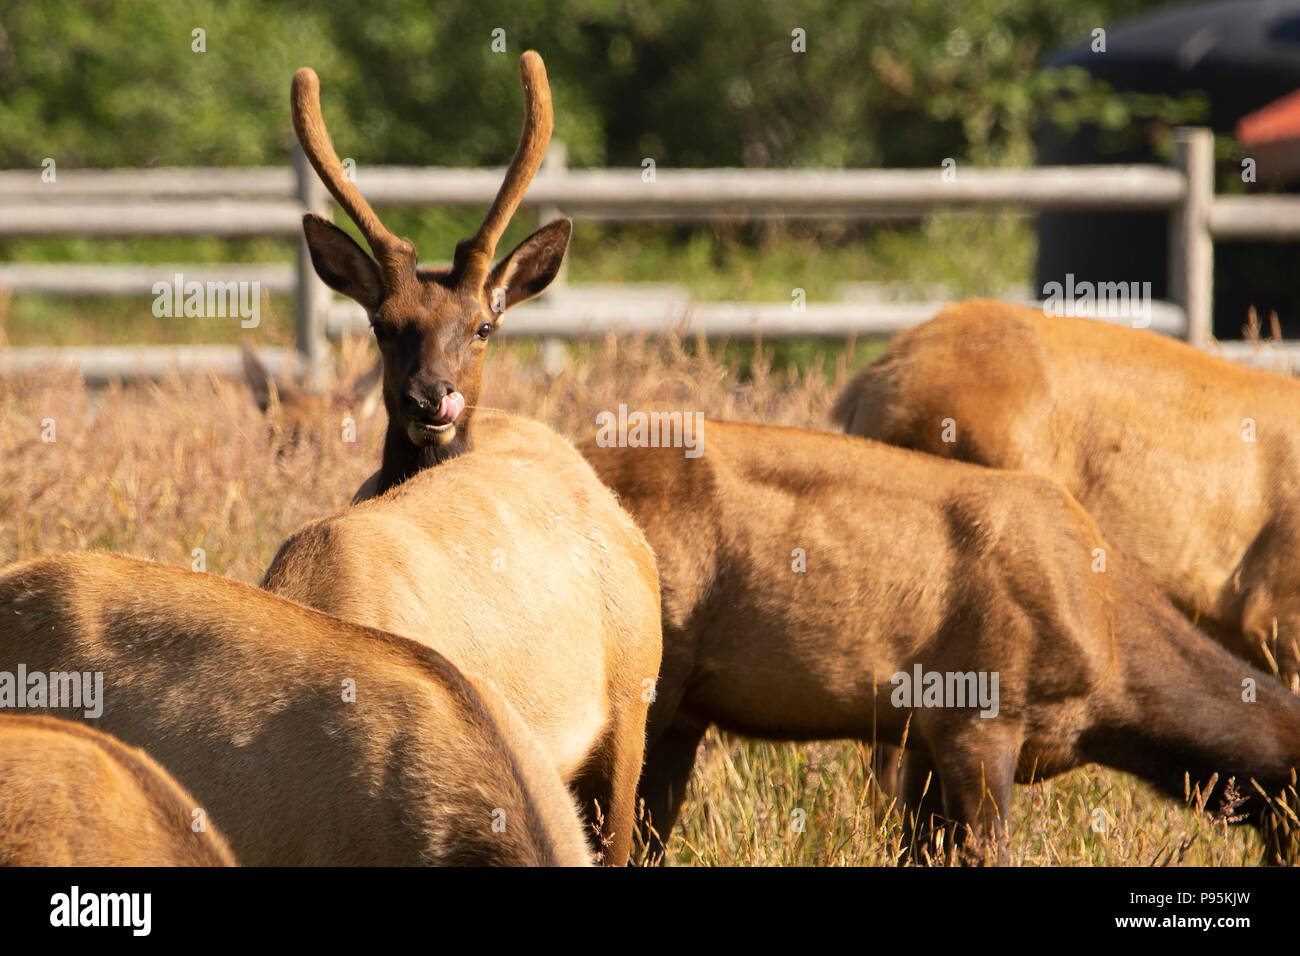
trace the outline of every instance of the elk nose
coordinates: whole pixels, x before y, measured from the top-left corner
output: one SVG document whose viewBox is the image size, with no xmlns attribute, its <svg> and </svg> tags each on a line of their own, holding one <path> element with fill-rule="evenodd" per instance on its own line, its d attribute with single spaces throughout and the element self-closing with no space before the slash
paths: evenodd
<svg viewBox="0 0 1300 956">
<path fill-rule="evenodd" d="M 403 398 L 403 412 L 411 419 L 431 424 L 442 424 L 444 419 L 455 419 L 455 415 L 446 415 L 453 409 L 446 407 L 450 405 L 454 407 L 457 403 L 447 401 L 447 397 L 458 394 L 453 384 L 445 380 L 439 380 L 430 385 L 412 385 Z"/>
</svg>

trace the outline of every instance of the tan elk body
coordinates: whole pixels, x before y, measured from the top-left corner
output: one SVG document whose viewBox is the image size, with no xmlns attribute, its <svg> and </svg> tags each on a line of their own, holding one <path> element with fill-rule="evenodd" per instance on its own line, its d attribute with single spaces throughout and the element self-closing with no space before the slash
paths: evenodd
<svg viewBox="0 0 1300 956">
<path fill-rule="evenodd" d="M 843 435 L 709 420 L 704 425 L 701 457 L 685 458 L 681 449 L 600 447 L 593 439 L 580 448 L 640 524 L 657 553 L 663 593 L 664 656 L 650 721 L 642 793 L 654 827 L 666 838 L 678 812 L 698 743 L 710 723 L 742 734 L 781 739 L 854 738 L 898 743 L 908 728 L 901 797 L 912 811 L 940 810 L 957 822 L 998 833 L 1016 781 L 1038 780 L 1093 761 L 1136 774 L 1181 797 L 1185 771 L 1196 781 L 1254 776 L 1272 792 L 1283 788 L 1300 756 L 1300 701 L 1194 629 L 1103 536 L 1082 508 L 1059 485 L 1027 473 L 997 472 Z M 913 674 L 918 663 L 926 673 L 998 675 L 996 716 L 983 717 L 975 706 L 895 706 L 895 673 Z M 932 770 L 941 786 L 943 807 L 919 799 Z M 1258 684 L 1256 703 L 1243 701 L 1243 680 Z"/>
<path fill-rule="evenodd" d="M 225 836 L 240 863 L 248 865 L 408 865 L 417 864 L 584 865 L 590 860 L 576 808 L 547 757 L 515 713 L 490 684 L 469 680 L 440 655 L 418 643 L 333 619 L 252 587 L 210 575 L 98 552 L 74 552 L 27 561 L 0 572 L 0 671 L 103 673 L 102 714 L 90 722 L 128 745 L 142 747 L 177 779 Z M 70 720 L 87 720 L 81 709 L 49 708 L 46 713 Z"/>
<path fill-rule="evenodd" d="M 160 765 L 143 752 L 86 725 L 47 717 L 0 714 L 0 866 L 234 866 L 236 861 L 225 840 L 210 822 L 195 830 L 193 812 L 199 805 Z"/>
<path fill-rule="evenodd" d="M 661 650 L 657 577 L 653 555 L 639 530 L 570 444 L 537 422 L 477 407 L 484 351 L 505 310 L 543 290 L 559 270 L 571 231 L 567 218 L 545 225 L 493 266 L 494 249 L 544 156 L 553 123 L 549 85 L 540 56 L 528 51 L 519 60 L 526 110 L 519 145 L 502 185 L 477 234 L 459 243 L 449 270 L 418 270 L 414 245 L 389 233 L 343 170 L 321 119 L 316 75 L 306 68 L 295 75 L 292 102 L 295 132 L 314 168 L 372 247 L 373 260 L 341 230 L 312 215 L 303 221 L 314 264 L 323 281 L 366 307 L 381 353 L 388 424 L 381 470 L 357 493 L 358 506 L 304 527 L 285 542 L 262 581 L 265 588 L 343 618 L 413 637 L 439 650 L 466 673 L 493 681 L 530 727 L 578 797 L 592 827 L 600 829 L 604 863 L 623 864 L 631 847 L 636 783 L 643 755 L 645 720 Z"/>
<path fill-rule="evenodd" d="M 1049 317 L 1037 310 L 989 301 L 970 301 L 947 308 L 931 321 L 900 335 L 879 360 L 859 374 L 837 401 L 835 415 L 850 433 L 998 468 L 1026 469 L 1048 476 L 1066 487 L 1120 546 L 1125 547 L 1166 595 L 1231 649 L 1271 669 L 1273 659 L 1295 691 L 1300 686 L 1300 422 L 1300 382 L 1224 360 L 1158 334 L 1086 319 Z"/>
<path fill-rule="evenodd" d="M 303 527 L 285 542 L 262 581 L 265 588 L 338 617 L 416 638 L 434 648 L 471 675 L 485 675 L 510 700 L 578 794 L 585 810 L 598 800 L 604 818 L 603 833 L 613 840 L 606 858 L 623 862 L 630 844 L 636 783 L 643 753 L 646 714 L 661 655 L 657 575 L 652 554 L 639 530 L 571 445 L 537 422 L 484 410 L 473 452 L 416 475 L 383 496 Z M 453 537 L 452 528 L 471 529 Z"/>
</svg>

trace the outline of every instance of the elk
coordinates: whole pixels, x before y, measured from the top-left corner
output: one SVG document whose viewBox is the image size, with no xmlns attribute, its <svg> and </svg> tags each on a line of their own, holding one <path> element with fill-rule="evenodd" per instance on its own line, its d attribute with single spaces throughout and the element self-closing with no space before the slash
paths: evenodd
<svg viewBox="0 0 1300 956">
<path fill-rule="evenodd" d="M 491 680 L 514 706 L 578 796 L 587 819 L 608 842 L 603 861 L 617 866 L 625 863 L 632 843 L 637 782 L 644 750 L 645 720 L 661 654 L 658 580 L 654 557 L 642 534 L 570 444 L 539 423 L 483 409 L 476 450 L 421 473 L 381 496 L 304 526 L 284 543 L 262 579 L 263 588 L 334 616 L 411 637 L 429 645 L 465 671 Z"/>
<path fill-rule="evenodd" d="M 241 357 L 244 376 L 259 410 L 267 417 L 273 439 L 283 442 L 281 450 L 312 440 L 319 441 L 323 433 L 322 424 L 327 414 L 342 413 L 355 409 L 359 418 L 368 419 L 374 414 L 383 365 L 377 362 L 366 372 L 352 380 L 343 382 L 330 394 L 316 394 L 294 386 L 278 383 L 250 346 L 245 341 L 241 346 Z"/>
<path fill-rule="evenodd" d="M 551 137 L 553 115 L 550 91 L 542 57 L 529 50 L 519 60 L 526 108 L 520 141 L 498 192 L 476 234 L 458 243 L 450 269 L 418 269 L 414 243 L 388 231 L 342 167 L 321 115 L 318 76 L 309 68 L 299 69 L 293 78 L 291 104 L 294 129 L 305 154 L 335 200 L 358 227 L 375 257 L 368 255 L 343 230 L 317 215 L 304 215 L 304 231 L 315 271 L 330 288 L 357 301 L 366 310 L 382 356 L 384 402 L 388 415 L 382 463 L 374 491 L 380 494 L 425 468 L 456 457 L 471 448 L 473 418 L 479 396 L 486 345 L 508 309 L 543 292 L 558 273 L 572 233 L 572 221 L 563 217 L 542 226 L 492 267 L 496 246 L 541 164 Z"/>
<path fill-rule="evenodd" d="M 196 801 L 149 755 L 90 727 L 48 717 L 0 715 L 0 866 L 235 866 L 235 859 L 224 838 L 210 825 L 196 832 L 192 827 Z"/>
<path fill-rule="evenodd" d="M 492 268 L 495 245 L 543 158 L 553 124 L 549 88 L 541 58 L 529 51 L 519 61 L 526 112 L 519 146 L 495 200 L 475 235 L 459 243 L 449 271 L 417 271 L 414 246 L 387 233 L 354 184 L 346 180 L 321 118 L 316 75 L 305 68 L 295 75 L 292 100 L 294 126 L 307 157 L 371 245 L 374 261 L 334 226 L 310 216 L 303 221 L 314 264 L 323 281 L 366 306 L 381 349 L 388 423 L 381 470 L 364 485 L 351 509 L 308 524 L 285 541 L 262 580 L 263 588 L 343 619 L 415 638 L 438 650 L 462 670 L 492 680 L 532 730 L 579 799 L 604 863 L 622 866 L 632 847 L 636 788 L 644 747 L 645 721 L 661 651 L 658 581 L 653 554 L 639 530 L 571 445 L 538 422 L 477 407 L 484 348 L 505 309 L 543 290 L 559 268 L 571 231 L 568 219 L 547 224 Z"/>
<path fill-rule="evenodd" d="M 1184 794 L 1184 776 L 1220 793 L 1227 778 L 1255 778 L 1270 795 L 1283 790 L 1300 758 L 1300 699 L 1196 630 L 1103 535 L 1084 510 L 1059 485 L 1033 474 L 994 471 L 844 435 L 709 420 L 702 431 L 702 456 L 688 459 L 680 449 L 615 447 L 589 439 L 579 447 L 644 530 L 658 557 L 662 589 L 663 661 L 647 731 L 647 757 L 639 789 L 652 827 L 650 855 L 658 855 L 678 814 L 699 742 L 710 724 L 751 736 L 795 740 L 854 738 L 905 745 L 900 799 L 910 817 L 926 821 L 933 814 L 987 837 L 1005 836 L 1013 782 L 1028 783 L 1092 762 L 1136 774 L 1177 798 Z M 900 692 L 918 667 L 923 674 L 986 676 L 997 700 L 984 710 L 949 699 L 937 708 Z"/>
<path fill-rule="evenodd" d="M 1246 367 L 1159 335 L 1090 319 L 1049 317 L 1031 308 L 977 300 L 951 306 L 927 323 L 899 335 L 880 359 L 860 373 L 837 399 L 833 415 L 849 433 L 992 467 L 1030 470 L 1054 479 L 1068 489 L 1118 545 L 1126 549 L 1165 595 L 1234 652 L 1280 674 L 1293 691 L 1300 692 L 1300 489 L 1295 477 L 1300 458 L 1300 383 Z"/>
<path fill-rule="evenodd" d="M 22 562 L 0 573 L 0 671 L 0 702 L 6 676 L 41 674 L 49 693 L 24 701 L 30 711 L 92 724 L 165 765 L 210 821 L 219 826 L 239 862 L 246 865 L 589 865 L 590 859 L 576 807 L 537 741 L 491 683 L 464 675 L 439 654 L 413 641 L 336 620 L 247 585 L 216 576 L 99 552 L 70 552 Z M 56 679 L 102 673 L 101 714 L 67 705 L 67 692 L 55 701 Z"/>
</svg>

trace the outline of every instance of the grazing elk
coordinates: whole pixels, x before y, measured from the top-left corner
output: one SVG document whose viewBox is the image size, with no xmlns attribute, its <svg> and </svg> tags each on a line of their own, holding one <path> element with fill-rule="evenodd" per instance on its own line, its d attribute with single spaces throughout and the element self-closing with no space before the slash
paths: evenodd
<svg viewBox="0 0 1300 956">
<path fill-rule="evenodd" d="M 344 381 L 330 394 L 318 394 L 278 383 L 247 342 L 241 344 L 241 354 L 244 376 L 259 410 L 268 417 L 273 439 L 282 442 L 282 449 L 312 440 L 319 441 L 325 432 L 324 423 L 327 415 L 355 410 L 358 418 L 369 419 L 377 408 L 377 397 L 383 365 L 377 362 L 365 373 L 349 381 Z"/>
<path fill-rule="evenodd" d="M 931 321 L 899 335 L 879 360 L 859 374 L 838 399 L 833 414 L 849 433 L 993 467 L 1030 470 L 1057 480 L 1093 515 L 1108 536 L 1140 562 L 1149 578 L 1179 607 L 1233 651 L 1279 673 L 1295 692 L 1300 688 L 1300 383 L 1237 364 L 1159 335 L 1088 319 L 1047 317 L 1039 310 L 988 301 L 971 301 L 948 307 Z"/>
<path fill-rule="evenodd" d="M 0 866 L 234 866 L 235 858 L 223 837 L 209 823 L 196 831 L 193 827 L 197 802 L 150 756 L 86 725 L 47 717 L 0 714 Z"/>
<path fill-rule="evenodd" d="M 295 75 L 292 100 L 295 128 L 307 157 L 371 244 L 377 263 L 336 227 L 308 215 L 304 223 L 315 266 L 325 282 L 366 306 L 381 348 L 388 424 L 381 470 L 359 491 L 354 508 L 305 526 L 286 541 L 264 576 L 262 587 L 340 618 L 415 638 L 439 650 L 459 668 L 494 681 L 544 746 L 605 844 L 604 863 L 624 864 L 633 840 L 636 785 L 644 749 L 645 720 L 661 650 L 657 573 L 652 552 L 636 526 L 569 443 L 537 422 L 476 407 L 484 348 L 504 309 L 543 290 L 559 268 L 571 230 L 567 219 L 545 226 L 492 268 L 495 245 L 543 158 L 552 124 L 549 88 L 540 56 L 528 51 L 520 62 L 526 106 L 521 141 L 496 199 L 475 236 L 458 244 L 450 271 L 417 271 L 414 247 L 388 233 L 342 169 L 320 118 L 316 75 L 306 68 Z"/>
<path fill-rule="evenodd" d="M 657 555 L 662 585 L 663 663 L 648 726 L 647 757 L 640 790 L 652 825 L 665 840 L 677 816 L 699 742 L 710 723 L 743 734 L 779 739 L 906 740 L 901 796 L 905 808 L 926 820 L 932 811 L 988 835 L 1003 834 L 1014 782 L 1031 782 L 1092 762 L 1137 774 L 1176 798 L 1184 794 L 1184 772 L 1195 782 L 1254 777 L 1272 794 L 1282 790 L 1300 759 L 1300 700 L 1199 632 L 1142 577 L 1136 565 L 1109 545 L 1081 507 L 1057 484 L 1032 474 L 994 471 L 847 436 L 764 425 L 708 421 L 702 431 L 702 456 L 687 459 L 681 449 L 605 447 L 590 439 L 579 447 L 643 528 Z M 951 697 L 930 699 L 935 674 Z M 907 694 L 918 669 L 925 688 Z M 976 691 L 989 688 L 992 701 L 975 701 Z M 930 773 L 939 784 L 922 799 Z"/>
<path fill-rule="evenodd" d="M 27 689 L 27 708 L 93 725 L 163 763 L 225 836 L 244 865 L 587 865 L 589 856 L 576 808 L 543 750 L 493 686 L 464 676 L 441 655 L 413 641 L 349 624 L 228 579 L 98 552 L 71 552 L 24 562 L 0 572 L 0 672 L 0 704 L 4 704 L 4 677 L 41 675 L 42 697 Z M 89 707 L 66 707 L 76 676 L 102 674 L 102 695 Z"/>
</svg>

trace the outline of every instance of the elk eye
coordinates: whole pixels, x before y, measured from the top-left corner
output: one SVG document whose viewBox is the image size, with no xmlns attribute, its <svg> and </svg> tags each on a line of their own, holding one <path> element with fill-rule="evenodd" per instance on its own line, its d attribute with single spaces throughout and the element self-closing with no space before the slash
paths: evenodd
<svg viewBox="0 0 1300 956">
<path fill-rule="evenodd" d="M 478 327 L 476 331 L 475 336 L 480 339 L 486 340 L 492 332 L 492 324 L 485 322 Z"/>
</svg>

